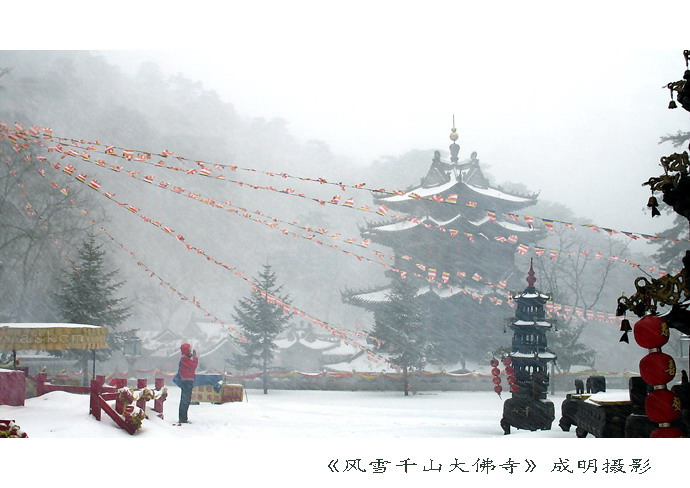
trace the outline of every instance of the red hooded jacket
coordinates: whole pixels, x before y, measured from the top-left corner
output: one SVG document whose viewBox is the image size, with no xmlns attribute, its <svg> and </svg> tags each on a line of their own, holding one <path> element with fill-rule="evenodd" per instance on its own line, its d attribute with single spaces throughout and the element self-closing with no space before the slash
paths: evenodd
<svg viewBox="0 0 690 488">
<path fill-rule="evenodd" d="M 195 380 L 195 371 L 197 367 L 198 363 L 198 356 L 192 356 L 190 351 L 191 347 L 190 344 L 182 344 L 180 348 L 182 356 L 180 360 L 180 376 L 182 380 Z"/>
</svg>

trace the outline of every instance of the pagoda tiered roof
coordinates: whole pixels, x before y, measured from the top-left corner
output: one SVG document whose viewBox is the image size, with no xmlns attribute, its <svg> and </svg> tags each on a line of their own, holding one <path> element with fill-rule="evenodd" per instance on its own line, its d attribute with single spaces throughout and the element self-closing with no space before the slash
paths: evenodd
<svg viewBox="0 0 690 488">
<path fill-rule="evenodd" d="M 389 300 L 388 296 L 391 292 L 390 286 L 384 286 L 370 291 L 366 291 L 349 295 L 348 300 L 358 301 L 372 304 L 387 303 Z M 445 299 L 468 291 L 466 288 L 458 287 L 444 287 L 440 288 L 426 284 L 420 286 L 415 296 L 418 297 L 433 293 L 441 299 Z"/>
<path fill-rule="evenodd" d="M 507 210 L 515 210 L 536 203 L 537 195 L 518 195 L 490 185 L 482 173 L 475 152 L 472 159 L 464 163 L 450 163 L 441 160 L 438 151 L 434 157 L 431 167 L 426 177 L 422 179 L 421 183 L 407 189 L 404 193 L 396 195 L 376 198 L 378 202 L 394 207 L 399 206 L 405 206 L 406 202 L 423 200 L 433 200 L 433 197 L 443 197 L 443 202 L 438 205 L 452 205 L 444 201 L 451 195 L 457 195 L 457 205 L 464 206 L 466 202 L 474 202 L 479 207 L 485 206 L 485 210 L 498 206 Z"/>
<path fill-rule="evenodd" d="M 470 284 L 475 282 L 469 281 L 462 283 L 449 286 L 444 286 L 438 287 L 435 283 L 427 284 L 421 284 L 415 296 L 420 297 L 431 294 L 443 300 L 452 298 L 462 294 L 474 298 L 482 298 L 488 294 L 485 288 L 481 289 Z M 377 305 L 389 302 L 389 296 L 391 289 L 390 285 L 385 285 L 367 290 L 354 292 L 347 292 L 343 293 L 343 299 L 347 302 L 355 302 L 364 305 Z"/>
<path fill-rule="evenodd" d="M 527 234 L 535 232 L 534 228 L 513 221 L 501 219 L 497 216 L 493 219 L 487 215 L 471 219 L 461 213 L 458 213 L 451 218 L 442 220 L 429 216 L 418 218 L 397 219 L 376 223 L 368 223 L 368 227 L 362 230 L 362 235 L 368 235 L 395 232 L 406 231 L 420 227 L 435 228 L 442 231 L 458 230 L 463 232 L 483 233 L 492 237 L 503 236 L 507 233 L 512 234 Z"/>
<path fill-rule="evenodd" d="M 520 220 L 513 212 L 536 203 L 536 195 L 520 195 L 491 186 L 483 174 L 475 152 L 467 161 L 460 161 L 456 132 L 452 129 L 449 161 L 441 159 L 440 152 L 435 152 L 428 171 L 418 183 L 394 194 L 376 193 L 373 200 L 386 211 L 378 212 L 386 218 L 360 226 L 361 237 L 393 250 L 394 263 L 385 275 L 390 279 L 416 280 L 415 300 L 430 318 L 426 326 L 435 332 L 449 338 L 442 348 L 445 355 L 475 354 L 476 349 L 468 345 L 471 340 L 483 348 L 493 346 L 494 331 L 483 330 L 481 324 L 487 324 L 502 311 L 491 308 L 480 312 L 481 304 L 490 301 L 498 306 L 503 303 L 514 276 L 514 262 L 517 242 L 532 242 L 540 231 Z M 343 302 L 372 311 L 377 322 L 386 311 L 386 304 L 390 303 L 391 283 L 341 292 Z"/>
</svg>

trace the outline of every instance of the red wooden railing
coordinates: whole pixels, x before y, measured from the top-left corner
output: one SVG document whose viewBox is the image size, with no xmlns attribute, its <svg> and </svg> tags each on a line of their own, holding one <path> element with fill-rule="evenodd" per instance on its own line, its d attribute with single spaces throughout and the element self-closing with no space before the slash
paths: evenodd
<svg viewBox="0 0 690 488">
<path fill-rule="evenodd" d="M 146 414 L 146 405 L 149 400 L 154 399 L 152 410 L 157 413 L 158 417 L 163 418 L 163 405 L 167 395 L 164 386 L 164 378 L 155 378 L 155 390 L 158 396 L 147 390 L 147 379 L 137 379 L 137 387 L 134 391 L 127 389 L 127 379 L 115 379 L 111 381 L 112 385 L 104 385 L 104 376 L 98 376 L 91 382 L 90 393 L 90 414 L 100 421 L 103 411 L 120 427 L 132 435 L 138 430 L 140 423 L 136 422 L 138 417 L 140 421 Z M 135 405 L 129 405 L 128 399 L 136 400 Z M 135 413 L 135 406 L 141 410 Z M 153 396 L 146 396 L 148 391 Z M 114 407 L 110 404 L 115 401 Z"/>
</svg>

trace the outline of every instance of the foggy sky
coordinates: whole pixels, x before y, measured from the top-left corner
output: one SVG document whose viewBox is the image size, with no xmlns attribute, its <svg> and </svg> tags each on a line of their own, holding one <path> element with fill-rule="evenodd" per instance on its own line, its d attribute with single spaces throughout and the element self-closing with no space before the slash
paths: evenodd
<svg viewBox="0 0 690 488">
<path fill-rule="evenodd" d="M 683 46 L 668 27 L 676 12 L 680 26 L 686 6 L 674 9 L 676 2 L 661 2 L 649 10 L 581 2 L 573 10 L 538 1 L 517 5 L 497 1 L 484 8 L 465 2 L 432 2 L 419 9 L 402 2 L 377 2 L 375 6 L 354 2 L 338 6 L 304 1 L 281 3 L 268 1 L 255 6 L 231 4 L 220 13 L 207 8 L 184 9 L 175 3 L 153 4 L 107 14 L 98 27 L 103 36 L 60 41 L 61 47 L 104 50 L 107 58 L 133 73 L 143 61 L 154 60 L 168 76 L 179 72 L 213 90 L 245 116 L 286 119 L 294 136 L 302 140 L 321 139 L 353 165 L 367 165 L 383 155 L 399 155 L 413 149 L 439 149 L 446 154 L 453 115 L 460 135 L 461 157 L 466 158 L 474 150 L 496 182 L 520 182 L 546 199 L 561 202 L 598 225 L 625 231 L 653 234 L 669 226 L 669 219 L 653 219 L 643 210 L 650 191 L 640 184 L 661 172 L 658 158 L 678 150 L 658 143 L 660 136 L 689 128 L 687 112 L 668 110 L 669 92 L 661 87 L 683 76 Z M 422 175 L 410 173 L 410 184 Z M 76 8 L 75 21 L 84 13 Z"/>
</svg>

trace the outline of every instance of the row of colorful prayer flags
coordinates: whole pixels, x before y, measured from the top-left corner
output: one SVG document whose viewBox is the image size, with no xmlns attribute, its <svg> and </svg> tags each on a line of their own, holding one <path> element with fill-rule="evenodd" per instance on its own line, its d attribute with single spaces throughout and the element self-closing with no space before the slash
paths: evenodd
<svg viewBox="0 0 690 488">
<path fill-rule="evenodd" d="M 389 191 L 384 188 L 370 189 L 363 183 L 352 185 L 331 182 L 321 177 L 317 178 L 297 177 L 284 172 L 271 172 L 250 168 L 242 168 L 235 165 L 228 165 L 189 159 L 181 156 L 174 156 L 178 161 L 193 163 L 199 167 L 182 171 L 191 174 L 213 177 L 211 167 L 220 172 L 224 169 L 248 171 L 277 177 L 297 179 L 303 181 L 334 185 L 339 186 L 344 192 L 346 188 L 364 190 L 378 194 L 403 195 L 407 193 L 400 190 Z M 55 151 L 63 143 L 71 145 L 84 150 L 80 151 L 73 148 L 65 149 L 68 154 L 77 157 L 87 160 L 91 158 L 87 151 L 96 151 L 104 145 L 97 141 L 91 142 L 53 136 L 52 129 L 38 126 L 32 126 L 27 130 L 20 124 L 14 124 L 14 134 L 6 123 L 0 122 L 0 130 L 9 133 L 8 138 L 12 143 L 30 137 L 52 141 L 58 140 L 58 146 L 54 146 Z M 522 216 L 512 213 L 506 213 L 505 216 L 518 222 L 520 216 L 529 227 L 533 225 L 535 220 L 540 220 L 547 229 L 553 230 L 554 224 L 559 223 L 572 230 L 577 226 L 586 227 L 598 232 L 605 232 L 611 234 L 622 234 L 632 239 L 664 240 L 679 241 L 675 238 L 663 238 L 659 236 L 617 230 L 592 224 L 575 224 L 554 219 L 540 218 L 529 216 Z M 152 160 L 154 153 L 138 150 L 127 149 L 109 145 L 105 145 L 104 154 L 120 157 L 129 161 L 142 162 L 148 162 Z M 441 203 L 458 204 L 458 194 L 454 194 L 447 197 L 439 195 L 433 195 L 426 198 Z M 367 205 L 355 206 L 354 199 L 351 197 L 346 200 L 344 205 L 364 210 L 371 210 Z M 288 194 L 295 193 L 291 188 L 280 190 L 269 187 L 254 186 L 257 188 L 270 189 Z M 172 152 L 165 150 L 155 155 L 165 158 L 173 156 Z M 377 208 L 375 212 L 384 215 L 388 208 L 383 205 Z M 493 221 L 496 217 L 496 212 L 492 210 L 486 210 L 488 217 Z M 468 202 L 464 205 L 471 207 L 477 207 L 476 202 Z M 163 161 L 158 161 L 155 166 L 164 166 Z M 413 198 L 425 198 L 414 194 L 409 194 Z M 216 178 L 226 179 L 220 173 Z M 323 205 L 326 201 L 314 199 Z M 302 192 L 296 195 L 306 197 Z"/>
</svg>

